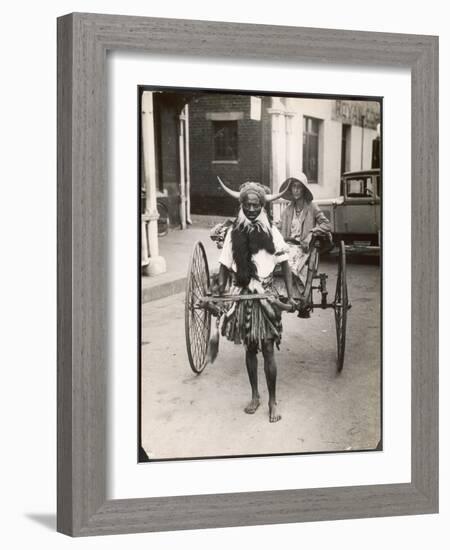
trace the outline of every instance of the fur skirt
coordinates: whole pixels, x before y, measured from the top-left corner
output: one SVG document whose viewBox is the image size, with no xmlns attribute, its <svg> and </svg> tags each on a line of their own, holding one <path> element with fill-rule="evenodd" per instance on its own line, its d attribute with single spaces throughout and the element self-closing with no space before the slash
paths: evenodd
<svg viewBox="0 0 450 550">
<path fill-rule="evenodd" d="M 247 348 L 261 350 L 262 342 L 266 340 L 273 340 L 279 349 L 282 331 L 281 312 L 266 300 L 254 299 L 256 300 L 243 300 L 234 303 L 224 316 L 221 332 L 223 336 L 236 344 L 243 344 Z M 276 293 L 274 289 L 272 276 L 261 283 L 265 292 Z M 233 284 L 230 289 L 230 293 L 241 294 L 249 294 L 252 292 L 247 288 L 238 287 Z"/>
</svg>

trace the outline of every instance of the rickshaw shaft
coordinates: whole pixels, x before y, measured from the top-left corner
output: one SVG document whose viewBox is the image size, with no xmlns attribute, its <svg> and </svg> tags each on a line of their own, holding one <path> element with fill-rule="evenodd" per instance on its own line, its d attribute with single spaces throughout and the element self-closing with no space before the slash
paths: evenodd
<svg viewBox="0 0 450 550">
<path fill-rule="evenodd" d="M 233 295 L 211 296 L 202 296 L 200 299 L 201 302 L 209 303 L 210 302 L 218 302 L 235 301 L 239 301 L 261 299 L 267 299 L 271 297 L 275 297 L 275 295 L 267 294 L 241 294 L 239 295 Z"/>
</svg>

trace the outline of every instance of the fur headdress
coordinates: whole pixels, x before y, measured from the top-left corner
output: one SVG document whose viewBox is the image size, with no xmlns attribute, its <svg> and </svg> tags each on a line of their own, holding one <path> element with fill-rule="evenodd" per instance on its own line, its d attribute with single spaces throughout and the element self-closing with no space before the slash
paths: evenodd
<svg viewBox="0 0 450 550">
<path fill-rule="evenodd" d="M 246 195 L 250 192 L 257 194 L 260 198 L 262 206 L 267 202 L 275 201 L 283 195 L 287 191 L 285 190 L 280 193 L 275 194 L 270 193 L 270 189 L 262 184 L 255 182 L 246 182 L 240 186 L 240 190 L 236 191 L 228 188 L 222 181 L 218 176 L 218 180 L 221 186 L 229 195 L 238 200 L 242 203 Z"/>
<path fill-rule="evenodd" d="M 260 203 L 264 206 L 266 199 L 266 194 L 270 194 L 270 189 L 267 187 L 260 184 L 260 183 L 248 181 L 242 184 L 239 189 L 239 199 L 240 203 L 243 203 L 248 194 L 252 193 L 258 196 Z"/>
</svg>

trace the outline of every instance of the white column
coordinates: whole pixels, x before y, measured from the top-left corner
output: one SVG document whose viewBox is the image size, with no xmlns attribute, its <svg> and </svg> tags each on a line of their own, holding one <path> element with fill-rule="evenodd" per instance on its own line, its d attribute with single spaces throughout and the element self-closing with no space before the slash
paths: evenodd
<svg viewBox="0 0 450 550">
<path fill-rule="evenodd" d="M 144 213 L 141 217 L 141 267 L 146 271 L 149 264 L 150 259 L 149 255 L 148 236 L 147 230 L 148 216 Z"/>
<path fill-rule="evenodd" d="M 295 158 L 296 154 L 295 145 L 295 138 L 293 130 L 295 112 L 286 112 L 285 115 L 286 142 L 286 178 L 294 175 L 295 168 Z"/>
<path fill-rule="evenodd" d="M 179 169 L 180 177 L 180 207 L 179 209 L 181 230 L 186 228 L 186 190 L 185 167 L 185 112 L 184 107 L 180 114 L 179 119 L 179 163 L 180 171 Z"/>
<path fill-rule="evenodd" d="M 147 229 L 149 252 L 150 257 L 146 269 L 148 275 L 153 276 L 162 273 L 166 271 L 166 263 L 164 258 L 159 255 L 158 234 L 157 223 L 158 217 L 156 198 L 156 165 L 153 106 L 153 92 L 144 91 L 142 98 L 142 128 L 143 150 L 144 177 L 146 193 L 146 205 L 145 218 Z"/>
<path fill-rule="evenodd" d="M 190 160 L 189 137 L 189 104 L 186 104 L 185 109 L 185 152 L 186 174 L 186 220 L 188 224 L 192 224 L 191 215 L 190 185 Z"/>
<path fill-rule="evenodd" d="M 272 160 L 271 183 L 272 192 L 275 193 L 278 191 L 280 185 L 286 178 L 286 132 L 285 111 L 285 107 L 280 98 L 276 97 L 272 97 L 272 104 L 268 112 L 271 116 L 271 142 Z M 280 206 L 274 203 L 273 208 L 273 215 L 274 221 L 279 221 L 280 217 Z"/>
</svg>

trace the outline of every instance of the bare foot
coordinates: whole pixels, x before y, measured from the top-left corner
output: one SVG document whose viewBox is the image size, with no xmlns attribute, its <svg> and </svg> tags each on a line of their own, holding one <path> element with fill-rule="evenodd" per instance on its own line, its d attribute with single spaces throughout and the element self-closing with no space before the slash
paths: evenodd
<svg viewBox="0 0 450 550">
<path fill-rule="evenodd" d="M 260 404 L 260 402 L 259 398 L 253 398 L 247 406 L 245 407 L 244 412 L 248 414 L 254 414 L 258 408 Z"/>
<path fill-rule="evenodd" d="M 276 422 L 278 422 L 282 417 L 277 411 L 277 409 L 276 404 L 270 404 L 269 402 L 269 420 L 271 423 Z"/>
</svg>

